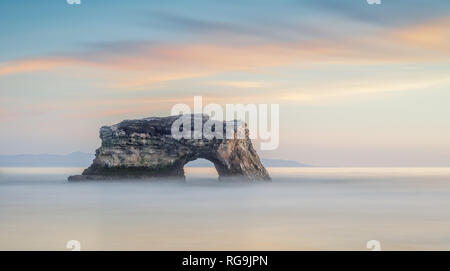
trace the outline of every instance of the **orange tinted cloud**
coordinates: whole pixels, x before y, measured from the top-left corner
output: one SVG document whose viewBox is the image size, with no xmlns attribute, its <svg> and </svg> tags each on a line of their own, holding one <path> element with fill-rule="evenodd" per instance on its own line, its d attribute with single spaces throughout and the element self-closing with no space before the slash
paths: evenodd
<svg viewBox="0 0 450 271">
<path fill-rule="evenodd" d="M 18 73 L 31 72 L 46 70 L 59 67 L 60 66 L 66 66 L 70 64 L 76 60 L 59 58 L 34 58 L 32 59 L 27 59 L 15 61 L 4 63 L 0 63 L 0 76 L 5 75 Z"/>
<path fill-rule="evenodd" d="M 0 76 L 17 73 L 38 71 L 71 67 L 80 69 L 93 68 L 100 71 L 114 71 L 106 77 L 107 87 L 126 89 L 137 89 L 163 82 L 180 79 L 205 77 L 223 72 L 246 71 L 253 71 L 259 69 L 291 66 L 302 67 L 335 64 L 347 65 L 351 64 L 366 65 L 385 63 L 398 63 L 432 61 L 442 61 L 449 58 L 449 27 L 450 19 L 444 18 L 429 23 L 398 29 L 394 31 L 384 30 L 377 35 L 357 36 L 349 37 L 343 40 L 324 39 L 306 42 L 272 42 L 248 45 L 206 44 L 197 43 L 185 44 L 164 44 L 143 46 L 142 50 L 134 51 L 130 49 L 130 54 L 125 54 L 113 51 L 97 52 L 87 52 L 76 55 L 67 55 L 63 57 L 36 58 L 9 62 L 0 65 Z M 258 84 L 242 82 L 230 82 L 229 86 L 233 87 L 250 88 L 259 86 Z M 433 53 L 428 49 L 437 49 L 439 53 Z"/>
<path fill-rule="evenodd" d="M 156 47 L 152 46 L 138 53 L 132 52 L 128 55 L 117 55 L 106 53 L 100 57 L 71 56 L 69 55 L 63 58 L 45 58 L 15 61 L 2 64 L 0 68 L 0 76 L 17 73 L 41 71 L 50 69 L 71 68 L 93 68 L 101 71 L 111 70 L 116 73 L 108 78 L 108 87 L 136 89 L 160 82 L 190 78 L 203 77 L 223 72 L 248 70 L 286 65 L 302 59 L 310 59 L 316 57 L 322 57 L 336 53 L 336 49 L 317 45 L 279 44 L 231 47 L 222 45 L 206 44 L 187 44 L 185 45 L 169 45 Z"/>
<path fill-rule="evenodd" d="M 106 84 L 106 87 L 112 88 L 131 89 L 138 89 L 163 82 L 192 78 L 207 76 L 210 73 L 206 71 L 203 72 L 199 71 L 186 72 L 173 70 L 175 71 L 168 71 L 164 72 L 158 71 L 152 71 L 147 73 L 143 72 L 137 72 L 133 74 L 128 73 L 124 76 L 120 76 L 114 82 Z"/>
<path fill-rule="evenodd" d="M 446 52 L 450 52 L 450 18 L 441 18 L 420 24 L 413 25 L 399 30 L 399 31 L 394 32 L 394 37 L 398 40 L 405 43 L 406 45 L 438 50 Z"/>
<path fill-rule="evenodd" d="M 116 55 L 108 53 L 99 58 L 93 57 L 67 56 L 63 58 L 39 58 L 8 62 L 0 65 L 0 75 L 5 75 L 15 73 L 37 71 L 54 68 L 77 66 L 86 67 L 92 67 L 124 71 L 143 72 L 155 72 L 156 77 L 167 77 L 154 80 L 171 80 L 170 74 L 175 74 L 174 78 L 181 78 L 190 77 L 201 71 L 200 74 L 232 70 L 245 70 L 263 67 L 269 67 L 283 65 L 297 61 L 302 58 L 308 58 L 321 57 L 338 53 L 336 48 L 322 44 L 266 44 L 255 46 L 242 46 L 232 47 L 224 45 L 206 44 L 187 44 L 183 45 L 170 45 L 155 47 L 151 47 L 136 54 L 132 52 L 128 55 Z M 152 81 L 153 74 L 149 73 L 147 81 Z"/>
</svg>

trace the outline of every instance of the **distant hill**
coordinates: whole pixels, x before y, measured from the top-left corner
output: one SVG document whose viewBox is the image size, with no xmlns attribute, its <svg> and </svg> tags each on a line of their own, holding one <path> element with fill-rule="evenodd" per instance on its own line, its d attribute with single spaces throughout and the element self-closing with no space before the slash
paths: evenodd
<svg viewBox="0 0 450 271">
<path fill-rule="evenodd" d="M 261 160 L 262 164 L 266 167 L 312 167 L 312 165 L 311 165 L 300 163 L 296 161 L 291 160 L 271 159 L 262 158 Z"/>
<path fill-rule="evenodd" d="M 95 156 L 94 154 L 78 152 L 74 152 L 67 155 L 41 154 L 33 154 L 11 155 L 0 155 L 0 166 L 7 167 L 73 167 L 85 167 L 89 166 L 92 162 Z"/>
<path fill-rule="evenodd" d="M 42 154 L 33 154 L 11 155 L 0 155 L 0 167 L 88 167 L 92 162 L 95 156 L 93 153 L 74 152 L 66 155 Z M 310 165 L 302 164 L 295 161 L 289 160 L 268 159 L 262 158 L 261 161 L 265 167 L 310 167 Z M 198 159 L 191 162 L 186 167 L 213 167 L 212 163 L 204 159 Z"/>
</svg>

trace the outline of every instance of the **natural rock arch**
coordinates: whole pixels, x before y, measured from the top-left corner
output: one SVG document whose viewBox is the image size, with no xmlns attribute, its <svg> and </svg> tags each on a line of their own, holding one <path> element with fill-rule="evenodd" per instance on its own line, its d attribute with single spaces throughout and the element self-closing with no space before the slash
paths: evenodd
<svg viewBox="0 0 450 271">
<path fill-rule="evenodd" d="M 96 150 L 96 156 L 91 166 L 84 170 L 83 174 L 69 177 L 69 181 L 84 180 L 125 179 L 138 178 L 144 179 L 157 177 L 184 178 L 184 165 L 198 158 L 202 158 L 210 161 L 214 164 L 220 179 L 233 178 L 241 178 L 249 180 L 270 180 L 270 176 L 261 163 L 257 153 L 253 148 L 246 125 L 236 125 L 233 132 L 234 136 L 232 139 L 220 139 L 215 137 L 211 139 L 202 138 L 198 139 L 175 139 L 172 135 L 171 127 L 174 122 L 185 115 L 180 116 L 154 117 L 137 120 L 126 120 L 111 126 L 105 126 L 100 129 L 101 147 Z M 203 125 L 209 118 L 205 115 L 192 115 L 192 119 L 200 117 Z M 217 122 L 215 127 L 222 127 L 226 135 L 226 122 Z M 236 136 L 239 132 L 245 134 L 241 139 Z"/>
</svg>

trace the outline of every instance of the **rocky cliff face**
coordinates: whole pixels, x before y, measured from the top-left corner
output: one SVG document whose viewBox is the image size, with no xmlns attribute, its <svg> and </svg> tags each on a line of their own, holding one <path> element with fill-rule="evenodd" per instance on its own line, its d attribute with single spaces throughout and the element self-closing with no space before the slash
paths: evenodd
<svg viewBox="0 0 450 271">
<path fill-rule="evenodd" d="M 96 150 L 96 156 L 92 165 L 79 175 L 69 177 L 69 181 L 86 180 L 127 179 L 138 178 L 143 179 L 157 177 L 185 178 L 183 168 L 185 164 L 198 158 L 205 158 L 214 164 L 221 180 L 230 177 L 251 180 L 270 180 L 268 173 L 261 163 L 257 153 L 253 148 L 246 125 L 236 122 L 232 132 L 233 136 L 231 139 L 223 139 L 215 137 L 207 139 L 203 135 L 200 139 L 173 138 L 171 129 L 173 123 L 183 117 L 190 116 L 192 120 L 200 118 L 200 123 L 204 124 L 209 118 L 205 115 L 181 115 L 183 116 L 156 117 L 134 120 L 126 120 L 111 126 L 105 126 L 100 129 L 101 147 Z M 226 122 L 215 122 L 214 129 L 222 129 L 226 135 Z M 239 132 L 244 136 L 238 137 Z"/>
</svg>

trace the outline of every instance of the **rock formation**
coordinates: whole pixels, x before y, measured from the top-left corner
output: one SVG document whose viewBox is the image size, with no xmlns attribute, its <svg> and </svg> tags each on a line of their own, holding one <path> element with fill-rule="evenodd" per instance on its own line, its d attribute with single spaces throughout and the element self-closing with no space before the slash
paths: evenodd
<svg viewBox="0 0 450 271">
<path fill-rule="evenodd" d="M 229 122 L 210 121 L 207 115 L 181 115 L 165 117 L 154 117 L 137 120 L 125 120 L 115 125 L 100 127 L 100 137 L 102 141 L 101 147 L 96 150 L 96 156 L 91 166 L 84 170 L 83 175 L 70 176 L 68 181 L 93 180 L 129 179 L 141 179 L 166 177 L 184 179 L 184 164 L 199 158 L 207 159 L 214 164 L 220 179 L 233 178 L 240 178 L 248 180 L 270 180 L 268 173 L 261 163 L 248 135 L 249 132 L 245 123 L 234 121 L 231 133 L 231 139 L 227 139 L 217 136 L 206 138 L 205 134 L 191 138 L 175 138 L 172 133 L 172 123 L 188 117 L 194 124 L 195 119 L 204 125 L 209 120 L 209 124 L 213 123 L 212 132 L 222 128 L 225 136 L 230 130 Z M 187 128 L 184 132 L 194 133 L 196 131 L 193 124 L 189 132 Z M 180 132 L 185 128 L 181 125 Z M 239 138 L 238 133 L 242 133 Z"/>
</svg>

